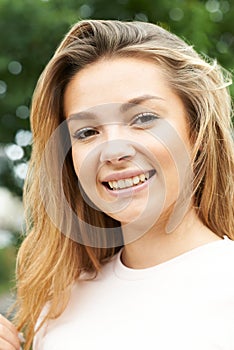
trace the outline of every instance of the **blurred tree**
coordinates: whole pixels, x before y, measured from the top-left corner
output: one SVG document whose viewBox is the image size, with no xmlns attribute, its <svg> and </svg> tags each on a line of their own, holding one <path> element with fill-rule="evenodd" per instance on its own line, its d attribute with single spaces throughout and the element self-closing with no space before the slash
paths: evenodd
<svg viewBox="0 0 234 350">
<path fill-rule="evenodd" d="M 14 277 L 15 261 L 15 248 L 12 246 L 11 246 L 4 248 L 0 248 L 0 294 L 3 292 L 7 291 Z"/>
<path fill-rule="evenodd" d="M 1 34 L 0 47 L 0 140 L 3 146 L 8 144 L 7 152 L 0 147 L 0 186 L 6 186 L 20 196 L 22 192 L 23 181 L 27 166 L 27 161 L 30 156 L 30 136 L 24 132 L 29 129 L 29 112 L 32 93 L 39 75 L 52 55 L 56 47 L 71 25 L 82 18 L 133 20 L 148 21 L 160 24 L 181 36 L 188 42 L 194 45 L 195 49 L 212 57 L 217 57 L 218 61 L 228 69 L 233 71 L 234 39 L 233 25 L 234 11 L 233 1 L 223 0 L 209 0 L 205 1 L 199 0 L 162 0 L 158 1 L 146 0 L 120 0 L 113 2 L 106 0 L 48 0 L 0 0 L 0 30 Z"/>
</svg>

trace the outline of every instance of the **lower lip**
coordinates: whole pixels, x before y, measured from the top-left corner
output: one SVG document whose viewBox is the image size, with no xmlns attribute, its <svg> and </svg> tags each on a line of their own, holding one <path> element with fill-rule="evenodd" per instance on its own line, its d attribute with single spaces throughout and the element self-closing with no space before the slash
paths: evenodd
<svg viewBox="0 0 234 350">
<path fill-rule="evenodd" d="M 132 195 L 141 191 L 147 188 L 150 183 L 152 182 L 155 177 L 156 174 L 153 175 L 153 176 L 143 183 L 142 184 L 127 188 L 118 190 L 111 190 L 104 186 L 107 192 L 113 196 L 116 197 L 126 197 Z"/>
</svg>

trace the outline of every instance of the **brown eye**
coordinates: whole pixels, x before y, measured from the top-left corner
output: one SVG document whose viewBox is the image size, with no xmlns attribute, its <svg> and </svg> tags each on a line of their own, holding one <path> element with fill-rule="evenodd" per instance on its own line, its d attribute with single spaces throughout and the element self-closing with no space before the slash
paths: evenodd
<svg viewBox="0 0 234 350">
<path fill-rule="evenodd" d="M 86 139 L 94 135 L 98 134 L 98 131 L 96 129 L 90 128 L 83 128 L 83 129 L 76 131 L 73 135 L 73 137 L 77 139 L 82 140 Z"/>
</svg>

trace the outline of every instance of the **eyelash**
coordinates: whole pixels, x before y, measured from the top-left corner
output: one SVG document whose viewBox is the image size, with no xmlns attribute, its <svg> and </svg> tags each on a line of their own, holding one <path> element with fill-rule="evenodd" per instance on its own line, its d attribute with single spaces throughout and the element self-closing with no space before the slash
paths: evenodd
<svg viewBox="0 0 234 350">
<path fill-rule="evenodd" d="M 145 113 L 142 113 L 134 117 L 134 118 L 130 125 L 133 125 L 135 121 L 142 120 L 144 118 L 150 117 L 151 119 L 146 121 L 146 122 L 139 124 L 137 125 L 140 125 L 144 127 L 145 126 L 149 125 L 149 124 L 151 125 L 155 120 L 159 119 L 159 116 L 156 114 L 148 112 L 143 112 Z"/>
<path fill-rule="evenodd" d="M 90 131 L 99 132 L 93 128 L 89 127 L 85 127 L 87 128 L 81 128 L 83 129 L 76 131 L 73 135 L 72 134 L 73 138 L 80 140 L 84 140 L 88 138 L 89 137 L 93 136 L 94 135 L 86 136 L 87 137 L 83 136 L 85 132 Z"/>
<path fill-rule="evenodd" d="M 139 114 L 133 118 L 133 119 L 129 125 L 132 126 L 135 124 L 138 128 L 142 128 L 143 129 L 149 127 L 155 120 L 159 119 L 159 116 L 157 114 L 146 112 Z M 99 132 L 99 131 L 94 128 L 90 127 L 85 127 L 87 128 L 83 128 L 75 132 L 72 136 L 74 138 L 80 140 L 85 140 Z M 89 131 L 93 132 L 92 133 L 92 135 L 86 136 L 83 134 Z M 144 122 L 138 123 L 138 121 L 142 121 L 144 118 L 149 119 Z"/>
</svg>

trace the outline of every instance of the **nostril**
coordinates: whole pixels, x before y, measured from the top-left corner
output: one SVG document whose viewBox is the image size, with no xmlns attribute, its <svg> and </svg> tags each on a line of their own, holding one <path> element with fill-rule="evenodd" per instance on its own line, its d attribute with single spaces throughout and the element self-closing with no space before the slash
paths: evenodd
<svg viewBox="0 0 234 350">
<path fill-rule="evenodd" d="M 119 161 L 122 160 L 128 159 L 132 156 L 128 155 L 124 155 L 126 156 L 119 157 L 118 161 L 119 159 Z"/>
<path fill-rule="evenodd" d="M 120 162 L 126 160 L 128 160 L 132 157 L 128 155 L 125 156 L 122 156 L 107 160 L 107 163 L 113 163 L 117 162 L 115 163 Z"/>
</svg>

